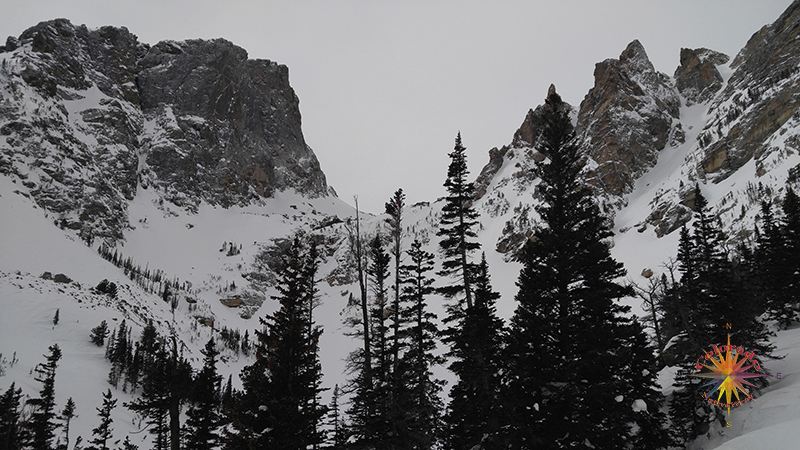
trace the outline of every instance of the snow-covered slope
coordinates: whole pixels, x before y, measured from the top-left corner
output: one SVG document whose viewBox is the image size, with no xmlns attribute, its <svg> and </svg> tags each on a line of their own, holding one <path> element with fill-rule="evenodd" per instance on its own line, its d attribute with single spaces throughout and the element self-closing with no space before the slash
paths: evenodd
<svg viewBox="0 0 800 450">
<path fill-rule="evenodd" d="M 188 171 L 206 169 L 191 157 L 185 137 L 196 144 L 207 138 L 206 119 L 185 112 L 177 118 L 169 105 L 154 106 L 147 114 L 135 109 L 135 101 L 103 84 L 122 75 L 92 73 L 74 86 L 58 86 L 57 95 L 43 96 L 39 88 L 21 78 L 24 64 L 41 65 L 43 61 L 27 59 L 25 44 L 0 56 L 9 64 L 0 73 L 0 81 L 15 80 L 8 84 L 0 113 L 9 113 L 0 127 L 0 356 L 0 391 L 15 381 L 30 396 L 40 389 L 31 372 L 53 342 L 65 351 L 55 381 L 58 407 L 73 396 L 79 410 L 69 435 L 88 438 L 97 421 L 95 411 L 108 384 L 104 349 L 89 343 L 89 331 L 105 318 L 113 328 L 124 319 L 136 336 L 151 318 L 161 333 L 176 332 L 189 359 L 198 367 L 202 345 L 223 327 L 251 335 L 261 327 L 258 319 L 273 311 L 275 257 L 287 237 L 299 231 L 319 243 L 324 262 L 320 271 L 320 306 L 314 314 L 325 330 L 320 344 L 325 387 L 346 382 L 344 358 L 359 345 L 347 335 L 344 319 L 355 312 L 346 303 L 358 290 L 353 275 L 349 236 L 355 209 L 340 199 L 279 188 L 254 201 L 221 202 L 216 196 L 204 196 L 190 174 L 173 184 L 171 164 L 163 165 L 168 177 L 147 168 L 176 155 L 195 164 Z M 612 254 L 625 264 L 630 282 L 646 284 L 642 269 L 650 268 L 657 277 L 677 251 L 677 226 L 691 220 L 692 190 L 698 184 L 733 240 L 748 241 L 757 219 L 759 201 L 780 197 L 800 166 L 800 120 L 792 99 L 799 75 L 793 57 L 781 59 L 777 79 L 768 62 L 757 58 L 779 46 L 791 24 L 800 21 L 794 4 L 775 25 L 761 30 L 733 62 L 705 49 L 688 52 L 678 79 L 654 72 L 640 43 L 632 43 L 620 59 L 602 62 L 601 79 L 590 101 L 569 111 L 578 128 L 581 146 L 597 141 L 590 130 L 603 130 L 602 151 L 586 151 L 586 180 L 598 189 L 598 199 L 613 220 Z M 510 145 L 490 152 L 491 165 L 479 178 L 475 208 L 482 214 L 479 236 L 489 264 L 494 288 L 502 294 L 497 310 L 504 319 L 512 316 L 519 264 L 513 256 L 537 224 L 537 180 L 531 168 L 545 157 L 535 150 L 537 111 L 531 111 Z M 779 332 L 775 344 L 787 359 L 764 363 L 773 372 L 783 375 L 754 402 L 733 411 L 731 429 L 712 428 L 711 437 L 700 437 L 694 448 L 742 448 L 769 442 L 774 449 L 795 448 L 800 394 L 800 328 Z M 423 242 L 426 250 L 436 253 L 442 201 L 408 206 L 404 214 L 406 248 L 415 237 Z M 98 253 L 101 248 L 180 286 L 175 314 L 161 298 L 163 282 L 151 280 L 137 283 Z M 149 437 L 131 413 L 119 405 L 114 413 L 116 437 L 146 444 Z M 251 360 L 226 348 L 219 370 L 238 384 L 238 373 Z M 361 213 L 363 234 L 370 237 L 385 230 L 384 216 Z M 117 301 L 91 290 L 104 278 L 120 286 Z M 116 129 L 136 142 L 105 146 L 97 137 Z M 167 58 L 168 51 L 188 51 L 192 45 L 162 43 L 154 57 Z M 703 74 L 689 71 L 691 55 L 705 64 Z M 625 130 L 655 120 L 652 129 L 632 134 Z M 639 299 L 627 299 L 633 314 L 643 315 Z M 264 183 L 263 173 L 246 171 L 238 174 Z M 219 301 L 238 297 L 243 305 L 232 309 Z M 434 312 L 442 315 L 445 303 L 438 298 L 431 302 Z M 116 166 L 134 175 L 114 181 Z M 71 280 L 61 283 L 42 274 L 63 274 Z M 670 388 L 669 367 L 661 376 L 666 393 Z M 102 208 L 89 208 L 99 202 L 111 214 L 104 223 Z M 119 389 L 114 394 L 124 402 L 133 397 Z M 136 123 L 115 123 L 121 114 Z M 436 373 L 446 380 L 451 376 L 441 367 Z M 54 144 L 58 137 L 69 141 L 67 147 Z M 97 240 L 87 239 L 86 229 L 94 230 Z M 627 159 L 625 164 L 615 164 L 611 156 Z M 229 43 L 217 42 L 212 45 L 231 50 Z M 712 82 L 697 84 L 708 72 Z M 624 153 L 637 145 L 637 154 Z M 61 320 L 52 324 L 57 309 Z M 124 82 L 119 89 L 134 89 Z"/>
</svg>

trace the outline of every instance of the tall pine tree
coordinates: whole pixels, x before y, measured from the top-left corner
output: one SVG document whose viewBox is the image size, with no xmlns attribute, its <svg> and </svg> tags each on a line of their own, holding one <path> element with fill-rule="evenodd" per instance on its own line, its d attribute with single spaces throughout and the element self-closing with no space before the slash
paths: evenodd
<svg viewBox="0 0 800 450">
<path fill-rule="evenodd" d="M 402 438 L 403 448 L 427 450 L 435 447 L 439 440 L 442 421 L 441 417 L 442 407 L 439 395 L 443 383 L 434 377 L 432 367 L 443 364 L 444 359 L 435 353 L 440 333 L 436 321 L 436 315 L 429 310 L 427 300 L 434 291 L 433 280 L 429 275 L 434 265 L 434 255 L 423 250 L 421 242 L 415 239 L 407 253 L 411 263 L 400 268 L 403 275 L 402 303 L 401 318 L 408 326 L 400 332 L 404 335 L 406 351 L 399 362 L 397 378 L 401 380 L 402 386 L 397 403 L 402 414 L 400 423 L 395 428 Z"/>
<path fill-rule="evenodd" d="M 186 447 L 195 450 L 210 450 L 218 447 L 219 435 L 217 429 L 220 425 L 221 419 L 219 415 L 221 383 L 222 378 L 217 372 L 216 366 L 219 353 L 212 338 L 207 343 L 202 352 L 204 356 L 204 366 L 194 378 L 191 399 L 193 405 L 187 410 L 186 431 Z"/>
<path fill-rule="evenodd" d="M 522 257 L 523 267 L 518 281 L 517 308 L 512 319 L 508 347 L 509 375 L 504 397 L 510 409 L 505 439 L 511 448 L 575 448 L 622 449 L 636 435 L 635 428 L 643 429 L 642 416 L 635 414 L 634 407 L 641 398 L 630 394 L 639 390 L 655 390 L 654 382 L 632 375 L 649 367 L 649 359 L 635 360 L 634 355 L 644 358 L 649 353 L 639 335 L 643 332 L 624 315 L 628 309 L 617 302 L 622 298 L 634 295 L 632 289 L 615 281 L 626 272 L 610 255 L 608 240 L 612 235 L 589 189 L 582 181 L 580 159 L 567 108 L 552 85 L 545 103 L 539 150 L 548 159 L 536 168 L 541 181 L 539 188 L 543 202 L 537 209 L 542 222 L 526 245 Z M 662 405 L 655 403 L 645 405 L 648 411 L 656 411 Z M 668 442 L 654 442 L 652 448 L 665 448 Z M 650 385 L 636 386 L 649 381 Z"/>
<path fill-rule="evenodd" d="M 464 314 L 462 327 L 457 330 L 458 335 L 454 338 L 450 356 L 454 359 L 449 369 L 456 375 L 457 380 L 450 393 L 451 399 L 446 417 L 447 427 L 446 440 L 450 448 L 486 449 L 496 448 L 499 430 L 502 422 L 501 415 L 502 411 L 499 397 L 501 384 L 503 337 L 502 330 L 503 324 L 496 314 L 495 303 L 499 296 L 491 286 L 485 254 L 483 254 L 475 280 L 475 302 L 472 308 L 467 308 Z"/>
<path fill-rule="evenodd" d="M 257 332 L 256 361 L 242 371 L 241 376 L 245 390 L 233 417 L 232 432 L 228 434 L 226 448 L 233 449 L 263 448 L 304 449 L 318 444 L 323 436 L 317 431 L 319 423 L 325 412 L 325 407 L 318 404 L 318 396 L 321 390 L 321 372 L 318 367 L 318 344 L 322 329 L 310 321 L 307 308 L 310 282 L 305 277 L 310 272 L 307 266 L 309 261 L 305 254 L 306 250 L 299 237 L 294 237 L 291 245 L 282 256 L 282 269 L 279 274 L 278 295 L 272 298 L 280 302 L 280 309 L 261 321 L 265 330 Z"/>
<path fill-rule="evenodd" d="M 394 295 L 392 301 L 392 313 L 391 317 L 392 323 L 392 369 L 393 373 L 397 373 L 397 366 L 399 359 L 400 345 L 399 341 L 400 337 L 400 293 L 401 275 L 400 271 L 402 256 L 402 238 L 403 234 L 402 225 L 403 212 L 405 205 L 405 195 L 401 187 L 395 192 L 390 201 L 385 204 L 385 212 L 388 216 L 385 221 L 390 226 L 390 235 L 392 239 L 392 249 L 391 253 L 394 258 Z M 395 397 L 397 394 L 399 380 L 394 376 L 393 383 L 393 388 Z"/>
<path fill-rule="evenodd" d="M 439 246 L 443 256 L 442 269 L 437 275 L 450 277 L 456 280 L 451 284 L 440 288 L 441 293 L 450 298 L 461 297 L 453 308 L 463 309 L 462 301 L 467 308 L 472 306 L 473 300 L 472 279 L 477 265 L 471 261 L 471 254 L 481 246 L 475 239 L 477 235 L 476 229 L 479 224 L 478 215 L 472 205 L 474 193 L 474 184 L 467 181 L 468 170 L 466 156 L 466 149 L 462 144 L 460 132 L 457 134 L 454 151 L 449 154 L 451 160 L 444 186 L 448 192 L 442 211 L 441 223 L 436 235 L 442 237 Z"/>
<path fill-rule="evenodd" d="M 64 429 L 65 441 L 63 445 L 59 445 L 59 448 L 68 449 L 70 441 L 69 435 L 70 427 L 71 420 L 77 417 L 76 410 L 76 405 L 71 396 L 67 402 L 59 417 L 58 418 L 64 422 L 63 425 Z"/>
<path fill-rule="evenodd" d="M 26 435 L 21 418 L 21 404 L 22 392 L 21 388 L 16 388 L 16 384 L 12 382 L 8 389 L 0 397 L 0 449 L 7 450 L 17 450 L 23 447 L 26 442 Z"/>
<path fill-rule="evenodd" d="M 55 422 L 55 377 L 58 361 L 62 358 L 62 353 L 58 344 L 54 344 L 48 348 L 49 354 L 45 356 L 46 360 L 45 364 L 40 364 L 35 368 L 36 380 L 43 384 L 39 393 L 39 397 L 27 400 L 27 404 L 33 408 L 30 418 L 26 425 L 31 437 L 31 450 L 51 450 L 54 437 L 54 431 L 61 425 Z"/>
<path fill-rule="evenodd" d="M 103 395 L 103 403 L 100 408 L 96 408 L 100 419 L 100 424 L 92 430 L 93 439 L 89 441 L 90 445 L 86 450 L 108 450 L 108 442 L 112 437 L 113 430 L 111 427 L 113 420 L 111 417 L 111 411 L 116 407 L 117 400 L 113 398 L 110 388 Z"/>
</svg>

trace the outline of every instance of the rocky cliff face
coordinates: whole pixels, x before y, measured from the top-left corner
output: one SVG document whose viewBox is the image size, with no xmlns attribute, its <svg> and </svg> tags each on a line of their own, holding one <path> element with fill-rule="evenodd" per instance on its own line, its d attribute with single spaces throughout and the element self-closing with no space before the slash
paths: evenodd
<svg viewBox="0 0 800 450">
<path fill-rule="evenodd" d="M 726 55 L 705 48 L 680 50 L 680 64 L 671 77 L 655 71 L 639 41 L 632 41 L 617 59 L 610 59 L 596 64 L 594 86 L 581 103 L 576 120 L 577 139 L 585 156 L 584 177 L 594 188 L 602 208 L 612 219 L 634 200 L 636 213 L 626 212 L 626 225 L 619 231 L 653 232 L 658 238 L 670 234 L 692 218 L 694 187 L 699 184 L 710 199 L 717 216 L 725 223 L 732 240 L 744 240 L 750 237 L 760 201 L 778 197 L 786 183 L 796 183 L 800 177 L 800 93 L 800 1 L 795 1 L 777 21 L 756 33 L 731 63 Z M 479 205 L 488 213 L 506 221 L 496 248 L 513 256 L 536 225 L 536 179 L 530 169 L 542 156 L 535 152 L 536 114 L 531 110 L 509 145 L 490 151 L 490 160 L 476 181 Z M 649 177 L 645 187 L 636 182 L 658 165 L 658 175 Z M 629 223 L 635 213 L 637 222 Z"/>
<path fill-rule="evenodd" d="M 0 52 L 0 171 L 22 180 L 20 193 L 32 196 L 39 205 L 55 214 L 59 225 L 78 230 L 87 241 L 95 238 L 122 239 L 122 231 L 127 225 L 126 207 L 138 189 L 155 188 L 162 200 L 193 211 L 202 202 L 224 206 L 258 201 L 280 190 L 293 189 L 312 197 L 329 195 L 329 189 L 314 153 L 304 142 L 297 97 L 288 82 L 288 68 L 267 60 L 248 60 L 246 51 L 225 40 L 174 42 L 162 42 L 150 47 L 124 28 L 104 27 L 93 31 L 60 18 L 30 28 L 17 38 L 10 37 Z"/>
<path fill-rule="evenodd" d="M 632 191 L 634 181 L 655 165 L 660 151 L 666 147 L 679 125 L 680 97 L 667 76 L 655 70 L 642 45 L 636 40 L 628 45 L 618 59 L 609 59 L 597 64 L 595 68 L 595 84 L 582 102 L 579 110 L 577 127 L 581 136 L 581 146 L 597 165 L 588 178 L 589 182 L 607 193 L 618 196 Z M 679 132 L 674 140 L 681 139 Z"/>
<path fill-rule="evenodd" d="M 798 118 L 797 110 L 800 105 L 800 72 L 800 41 L 796 40 L 800 33 L 800 3 L 794 2 L 772 25 L 766 26 L 753 35 L 731 64 L 734 70 L 726 86 L 709 107 L 710 119 L 698 140 L 704 155 L 696 169 L 716 183 L 725 179 L 754 158 L 761 176 L 767 172 L 771 163 L 766 158 L 786 141 L 796 148 L 797 138 L 787 139 L 782 128 L 789 129 Z"/>
<path fill-rule="evenodd" d="M 576 126 L 576 134 L 581 150 L 584 154 L 584 177 L 597 193 L 604 210 L 610 214 L 625 203 L 624 195 L 632 191 L 636 180 L 643 175 L 657 163 L 660 152 L 668 146 L 673 147 L 683 143 L 684 133 L 680 120 L 681 97 L 671 79 L 666 75 L 655 70 L 640 42 L 633 40 L 617 59 L 609 59 L 597 64 L 595 70 L 595 84 L 577 110 L 571 106 L 567 106 Z M 490 151 L 490 161 L 476 180 L 477 198 L 482 199 L 485 212 L 495 216 L 501 215 L 513 208 L 515 215 L 507 223 L 497 245 L 498 251 L 514 253 L 521 247 L 535 222 L 529 217 L 534 205 L 523 199 L 513 206 L 516 200 L 509 197 L 503 188 L 510 183 L 515 185 L 515 196 L 536 195 L 535 186 L 538 182 L 533 172 L 533 166 L 544 157 L 535 150 L 541 122 L 541 105 L 530 111 L 509 145 Z M 511 163 L 517 169 L 511 174 L 497 175 L 505 165 Z"/>
<path fill-rule="evenodd" d="M 676 86 L 681 95 L 686 101 L 687 106 L 697 103 L 703 103 L 711 99 L 722 86 L 723 78 L 716 66 L 728 63 L 729 59 L 727 55 L 704 48 L 696 49 L 690 49 L 682 48 L 680 54 L 680 66 L 675 70 L 674 77 Z"/>
</svg>

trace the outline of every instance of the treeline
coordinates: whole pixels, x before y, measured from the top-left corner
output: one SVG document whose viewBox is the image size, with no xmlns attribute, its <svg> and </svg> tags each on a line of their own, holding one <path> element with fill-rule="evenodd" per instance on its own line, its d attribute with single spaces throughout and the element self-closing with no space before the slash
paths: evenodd
<svg viewBox="0 0 800 450">
<path fill-rule="evenodd" d="M 181 283 L 177 277 L 169 278 L 162 269 L 150 269 L 148 264 L 143 268 L 130 257 L 126 257 L 116 249 L 113 250 L 104 243 L 98 249 L 98 253 L 105 259 L 113 264 L 117 267 L 123 269 L 125 275 L 147 292 L 153 294 L 160 294 L 165 298 L 171 294 L 176 293 L 180 290 L 187 291 L 191 286 L 185 282 Z"/>
<path fill-rule="evenodd" d="M 328 422 L 332 435 L 327 446 L 338 449 L 423 449 L 636 448 L 660 449 L 678 444 L 661 409 L 665 401 L 655 380 L 658 365 L 642 325 L 626 316 L 627 309 L 616 301 L 634 294 L 632 288 L 614 281 L 625 274 L 621 264 L 610 258 L 608 241 L 612 235 L 588 188 L 582 183 L 580 157 L 565 105 L 554 91 L 546 99 L 540 151 L 548 157 L 537 169 L 543 203 L 537 210 L 542 221 L 521 256 L 524 267 L 518 280 L 517 309 L 508 325 L 496 316 L 495 304 L 500 296 L 493 290 L 485 257 L 475 258 L 481 248 L 476 239 L 480 225 L 473 204 L 474 186 L 468 182 L 465 149 L 458 135 L 445 182 L 447 193 L 438 230 L 441 271 L 434 272 L 435 256 L 423 250 L 420 241 L 402 242 L 404 195 L 399 189 L 386 205 L 386 230 L 366 239 L 361 235 L 358 215 L 348 224 L 360 293 L 349 302 L 359 312 L 349 321 L 360 344 L 349 358 L 349 381 L 342 391 L 350 394 L 350 404 L 342 414 L 337 386 Z M 433 376 L 433 367 L 447 362 L 456 379 L 447 406 L 441 402 L 442 381 Z M 446 298 L 446 317 L 436 318 L 426 304 L 434 293 Z M 435 350 L 440 341 L 447 347 L 446 360 Z"/>
<path fill-rule="evenodd" d="M 694 192 L 695 221 L 691 230 L 685 226 L 681 229 L 677 260 L 667 264 L 667 272 L 639 291 L 649 310 L 648 325 L 652 327 L 663 363 L 679 367 L 673 384 L 675 389 L 669 404 L 669 417 L 678 442 L 687 443 L 696 437 L 708 433 L 712 421 L 726 422 L 724 408 L 710 405 L 702 396 L 704 380 L 689 375 L 697 372 L 696 360 L 715 345 L 733 344 L 755 354 L 755 361 L 764 362 L 762 358 L 781 359 L 774 352 L 767 323 L 772 322 L 785 329 L 798 320 L 800 308 L 800 200 L 788 184 L 781 205 L 781 219 L 775 217 L 775 204 L 763 200 L 753 245 L 740 244 L 732 248 L 719 220 L 713 216 L 707 201 L 697 185 Z M 767 377 L 752 380 L 755 392 L 768 385 Z"/>
<path fill-rule="evenodd" d="M 60 347 L 55 344 L 48 348 L 49 352 L 45 357 L 45 362 L 38 364 L 34 370 L 35 380 L 42 385 L 38 397 L 25 398 L 14 382 L 0 397 L 0 448 L 7 450 L 66 450 L 70 448 L 70 422 L 77 417 L 75 401 L 70 397 L 60 412 L 56 410 L 55 395 L 55 382 L 56 370 L 62 355 Z M 107 389 L 103 396 L 103 402 L 101 408 L 96 408 L 99 419 L 99 425 L 92 430 L 92 437 L 86 442 L 87 446 L 83 448 L 83 437 L 78 435 L 73 444 L 72 449 L 105 450 L 111 448 L 113 431 L 111 413 L 117 402 L 113 397 L 111 390 Z M 135 450 L 139 448 L 126 437 L 119 448 L 123 450 Z M 57 437 L 56 433 L 58 429 L 64 430 Z"/>
<path fill-rule="evenodd" d="M 195 373 L 182 354 L 176 336 L 159 336 L 150 322 L 135 342 L 125 320 L 112 332 L 102 323 L 92 330 L 91 341 L 106 347 L 111 385 L 139 396 L 124 405 L 142 418 L 157 450 L 278 448 L 283 449 L 515 449 L 626 448 L 667 449 L 685 445 L 723 418 L 722 408 L 703 401 L 696 377 L 688 377 L 702 351 L 728 341 L 764 357 L 773 355 L 765 320 L 775 320 L 785 327 L 796 321 L 800 294 L 800 201 L 790 188 L 782 202 L 782 219 L 774 218 L 774 205 L 764 203 L 753 249 L 743 245 L 731 250 L 700 189 L 695 188 L 695 224 L 682 228 L 677 261 L 668 265 L 669 272 L 638 292 L 651 314 L 640 323 L 619 300 L 636 295 L 634 287 L 619 282 L 626 270 L 609 253 L 612 231 L 581 176 L 581 158 L 566 105 L 552 89 L 545 102 L 538 150 L 547 158 L 535 168 L 541 204 L 535 208 L 540 219 L 522 253 L 515 312 L 508 323 L 497 317 L 495 305 L 500 296 L 492 287 L 485 255 L 480 257 L 478 214 L 473 207 L 474 186 L 469 182 L 464 145 L 457 136 L 445 183 L 447 192 L 438 230 L 439 272 L 435 270 L 437 256 L 424 250 L 420 239 L 404 242 L 405 194 L 398 189 L 386 204 L 386 223 L 376 235 L 363 236 L 357 205 L 355 219 L 346 222 L 359 292 L 348 301 L 354 313 L 347 321 L 359 346 L 348 356 L 348 383 L 334 388 L 331 403 L 323 405 L 319 340 L 323 331 L 315 320 L 320 259 L 313 241 L 298 233 L 279 257 L 277 311 L 262 319 L 253 339 L 225 328 L 220 337 L 226 347 L 252 352 L 255 360 L 241 371 L 242 390 L 233 389 L 230 377 L 224 385 L 216 369 L 218 350 L 213 339 L 206 344 L 203 369 Z M 13 428 L 18 443 L 4 448 L 59 449 L 50 424 L 35 438 L 30 426 L 7 425 L 34 421 L 19 415 L 19 390 L 12 386 L 3 396 L 1 439 Z M 674 394 L 665 399 L 655 378 L 664 364 L 678 365 Z M 433 374 L 435 366 L 447 364 L 455 379 L 446 406 L 440 397 L 444 383 Z M 435 295 L 446 298 L 445 317 L 435 317 L 428 304 Z M 92 448 L 107 448 L 99 427 Z"/>
</svg>

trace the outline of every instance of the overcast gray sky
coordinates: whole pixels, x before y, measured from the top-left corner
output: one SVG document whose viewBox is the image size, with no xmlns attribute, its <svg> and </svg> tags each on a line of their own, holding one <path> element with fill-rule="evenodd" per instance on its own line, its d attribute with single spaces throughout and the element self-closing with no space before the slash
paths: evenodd
<svg viewBox="0 0 800 450">
<path fill-rule="evenodd" d="M 125 26 L 143 42 L 223 37 L 246 49 L 251 58 L 270 59 L 289 66 L 290 82 L 299 96 L 305 137 L 316 153 L 329 182 L 348 203 L 358 193 L 362 209 L 381 213 L 384 203 L 398 187 L 404 187 L 410 203 L 444 196 L 443 183 L 456 132 L 461 131 L 473 178 L 488 160 L 488 149 L 508 144 L 528 110 L 542 102 L 550 83 L 554 83 L 564 99 L 577 106 L 593 84 L 594 63 L 617 57 L 630 41 L 639 38 L 657 69 L 671 75 L 678 65 L 680 47 L 707 47 L 734 56 L 757 30 L 776 19 L 791 2 L 787 0 L 558 1 L 375 1 L 145 0 L 0 0 L 0 36 L 16 35 L 40 21 L 63 17 L 92 28 L 106 25 Z"/>
</svg>

